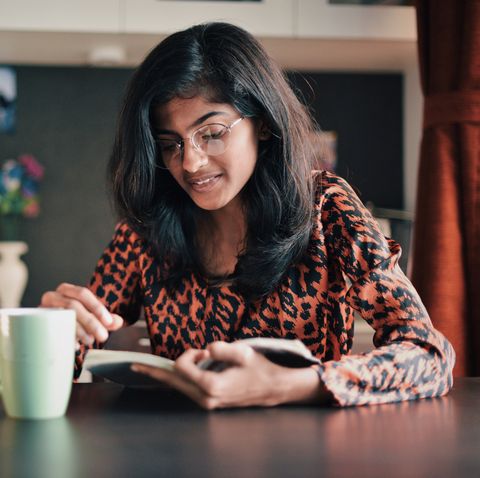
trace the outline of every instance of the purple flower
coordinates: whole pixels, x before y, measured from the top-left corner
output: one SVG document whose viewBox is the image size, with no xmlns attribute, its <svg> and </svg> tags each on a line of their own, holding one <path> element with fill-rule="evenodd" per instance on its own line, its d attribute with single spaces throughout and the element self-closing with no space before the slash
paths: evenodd
<svg viewBox="0 0 480 478">
<path fill-rule="evenodd" d="M 19 156 L 18 161 L 24 168 L 26 174 L 37 181 L 42 179 L 44 174 L 44 168 L 32 155 L 26 154 L 22 154 L 24 155 Z"/>
</svg>

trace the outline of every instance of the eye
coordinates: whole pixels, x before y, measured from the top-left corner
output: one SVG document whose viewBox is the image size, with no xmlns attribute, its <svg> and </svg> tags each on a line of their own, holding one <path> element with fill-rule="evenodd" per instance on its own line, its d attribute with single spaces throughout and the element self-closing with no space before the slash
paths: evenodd
<svg viewBox="0 0 480 478">
<path fill-rule="evenodd" d="M 157 142 L 160 152 L 165 153 L 171 153 L 175 152 L 178 148 L 178 144 L 176 141 L 172 140 L 162 139 L 158 139 Z"/>
<path fill-rule="evenodd" d="M 226 133 L 227 129 L 224 125 L 218 124 L 211 124 L 213 125 L 208 125 L 204 128 L 202 128 L 199 132 L 202 142 L 206 142 L 218 139 L 222 137 Z"/>
</svg>

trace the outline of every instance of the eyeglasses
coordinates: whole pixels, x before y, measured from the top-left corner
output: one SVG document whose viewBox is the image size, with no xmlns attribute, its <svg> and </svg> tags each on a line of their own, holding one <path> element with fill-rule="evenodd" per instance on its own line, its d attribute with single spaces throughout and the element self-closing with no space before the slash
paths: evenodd
<svg viewBox="0 0 480 478">
<path fill-rule="evenodd" d="M 218 123 L 207 124 L 195 130 L 189 138 L 167 139 L 159 138 L 156 140 L 163 163 L 158 166 L 162 169 L 170 169 L 178 159 L 183 160 L 185 144 L 185 140 L 189 139 L 195 149 L 204 153 L 209 156 L 216 156 L 225 152 L 228 146 L 228 141 L 232 128 L 246 118 L 242 116 L 229 125 Z"/>
</svg>

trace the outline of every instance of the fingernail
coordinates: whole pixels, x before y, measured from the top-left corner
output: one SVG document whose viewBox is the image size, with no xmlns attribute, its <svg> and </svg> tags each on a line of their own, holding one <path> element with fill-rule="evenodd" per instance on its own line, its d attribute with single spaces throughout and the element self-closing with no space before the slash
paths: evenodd
<svg viewBox="0 0 480 478">
<path fill-rule="evenodd" d="M 107 340 L 109 336 L 108 332 L 104 329 L 103 328 L 97 330 L 97 338 L 102 342 L 103 342 Z"/>
<path fill-rule="evenodd" d="M 111 315 L 105 307 L 102 312 L 103 320 L 106 325 L 112 325 L 113 321 L 113 319 Z"/>
</svg>

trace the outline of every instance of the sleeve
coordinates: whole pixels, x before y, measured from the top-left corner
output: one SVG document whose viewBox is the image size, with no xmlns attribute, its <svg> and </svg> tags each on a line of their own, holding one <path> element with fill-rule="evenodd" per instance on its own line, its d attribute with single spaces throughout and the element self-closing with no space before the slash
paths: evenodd
<svg viewBox="0 0 480 478">
<path fill-rule="evenodd" d="M 357 311 L 375 331 L 373 341 L 376 348 L 371 352 L 359 355 L 347 355 L 336 361 L 325 362 L 318 369 L 322 381 L 333 396 L 335 405 L 345 406 L 383 403 L 444 395 L 453 386 L 452 371 L 455 360 L 454 350 L 446 338 L 434 328 L 423 304 L 415 289 L 397 264 L 402 250 L 396 242 L 383 236 L 376 222 L 348 184 L 338 177 L 336 182 L 325 194 L 321 211 L 321 219 L 328 253 L 339 265 L 351 284 L 346 293 L 345 299 L 348 305 Z"/>
<path fill-rule="evenodd" d="M 103 303 L 111 313 L 119 314 L 128 325 L 132 324 L 139 318 L 141 307 L 140 280 L 140 271 L 141 241 L 126 223 L 119 223 L 116 227 L 113 237 L 98 262 L 88 287 Z M 80 375 L 87 348 L 100 348 L 101 344 L 95 341 L 91 347 L 82 344 L 75 357 L 75 368 L 74 379 Z"/>
</svg>

